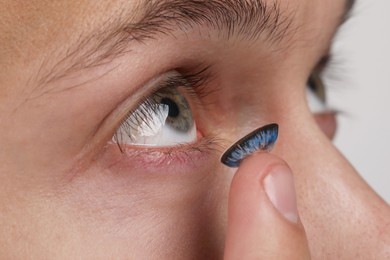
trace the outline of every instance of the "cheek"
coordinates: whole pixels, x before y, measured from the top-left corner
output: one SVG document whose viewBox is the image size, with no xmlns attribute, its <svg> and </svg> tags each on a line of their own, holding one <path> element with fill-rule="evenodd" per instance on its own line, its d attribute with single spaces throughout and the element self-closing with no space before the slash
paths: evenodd
<svg viewBox="0 0 390 260">
<path fill-rule="evenodd" d="M 217 156 L 209 156 L 200 161 L 194 156 L 194 162 L 186 164 L 179 168 L 180 162 L 171 162 L 171 166 L 163 167 L 151 164 L 147 165 L 139 159 L 123 158 L 115 163 L 109 160 L 116 156 L 112 155 L 104 158 L 84 172 L 79 172 L 70 179 L 66 189 L 59 192 L 56 196 L 63 212 L 68 216 L 68 221 L 76 226 L 76 230 L 89 241 L 97 238 L 105 244 L 104 248 L 120 248 L 129 252 L 145 251 L 148 247 L 154 246 L 149 251 L 167 254 L 165 258 L 169 259 L 168 254 L 175 252 L 180 254 L 185 251 L 189 253 L 188 258 L 199 253 L 182 247 L 184 241 L 198 241 L 205 246 L 211 243 L 206 235 L 210 230 L 214 230 L 217 237 L 224 224 L 227 194 L 231 176 L 227 174 L 219 164 Z M 96 245 L 88 244 L 85 247 L 96 248 Z"/>
</svg>

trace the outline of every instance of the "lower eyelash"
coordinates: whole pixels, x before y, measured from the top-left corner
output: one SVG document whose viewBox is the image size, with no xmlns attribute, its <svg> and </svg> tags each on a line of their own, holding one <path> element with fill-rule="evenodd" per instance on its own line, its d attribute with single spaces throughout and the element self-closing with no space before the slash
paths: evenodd
<svg viewBox="0 0 390 260">
<path fill-rule="evenodd" d="M 200 159 L 208 159 L 220 153 L 219 145 L 220 141 L 212 137 L 203 137 L 199 142 L 193 143 L 186 143 L 170 147 L 151 148 L 145 147 L 139 148 L 123 145 L 120 153 L 120 157 L 116 160 L 113 166 L 117 164 L 125 164 L 125 168 L 128 163 L 130 168 L 137 167 L 137 165 L 141 166 L 146 171 L 152 172 L 163 169 L 168 170 L 172 168 L 183 169 L 187 167 L 197 167 Z"/>
<path fill-rule="evenodd" d="M 258 151 L 270 151 L 273 147 L 277 139 L 278 135 L 278 124 L 270 124 L 257 129 L 238 141 L 233 145 L 225 152 L 221 158 L 222 163 L 229 167 L 239 167 L 240 163 L 247 157 L 252 154 Z"/>
</svg>

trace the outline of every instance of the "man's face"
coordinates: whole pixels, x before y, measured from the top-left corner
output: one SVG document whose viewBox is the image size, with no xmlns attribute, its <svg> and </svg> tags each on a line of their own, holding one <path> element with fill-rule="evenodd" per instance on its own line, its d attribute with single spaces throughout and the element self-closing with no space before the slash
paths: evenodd
<svg viewBox="0 0 390 260">
<path fill-rule="evenodd" d="M 305 91 L 309 77 L 319 69 L 328 56 L 332 39 L 339 25 L 343 22 L 350 3 L 345 0 L 314 1 L 306 0 L 281 1 L 227 0 L 197 1 L 164 0 L 156 1 L 85 1 L 1 0 L 0 5 L 0 234 L 0 256 L 10 258 L 58 259 L 62 258 L 135 259 L 213 259 L 222 257 L 226 224 L 227 193 L 234 172 L 219 163 L 219 157 L 230 144 L 257 127 L 274 122 L 279 123 L 280 135 L 274 153 L 288 162 L 295 174 L 300 214 L 308 235 L 313 258 L 335 259 L 381 251 L 384 244 L 382 229 L 388 221 L 377 218 L 383 207 L 382 201 L 372 194 L 351 167 L 332 145 L 322 130 L 329 132 L 331 121 L 313 116 L 307 104 Z M 161 126 L 161 117 L 168 118 L 167 125 Z"/>
</svg>

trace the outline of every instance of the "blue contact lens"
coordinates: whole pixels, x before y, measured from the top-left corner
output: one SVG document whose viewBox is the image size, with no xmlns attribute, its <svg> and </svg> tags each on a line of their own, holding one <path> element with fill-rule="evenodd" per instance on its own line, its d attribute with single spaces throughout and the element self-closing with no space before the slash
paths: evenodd
<svg viewBox="0 0 390 260">
<path fill-rule="evenodd" d="M 241 139 L 229 148 L 223 155 L 221 159 L 221 162 L 229 167 L 239 167 L 240 163 L 248 156 L 258 151 L 264 151 L 268 152 L 272 149 L 277 139 L 278 135 L 278 124 L 270 124 L 257 129 Z"/>
</svg>

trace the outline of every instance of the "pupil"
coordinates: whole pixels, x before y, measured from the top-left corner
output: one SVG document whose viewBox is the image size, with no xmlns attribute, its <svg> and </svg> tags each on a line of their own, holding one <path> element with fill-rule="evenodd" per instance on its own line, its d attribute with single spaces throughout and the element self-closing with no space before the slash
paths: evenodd
<svg viewBox="0 0 390 260">
<path fill-rule="evenodd" d="M 177 105 L 174 101 L 169 98 L 163 98 L 161 101 L 162 104 L 168 105 L 169 109 L 168 116 L 174 118 L 178 117 L 180 113 L 180 111 Z"/>
</svg>

